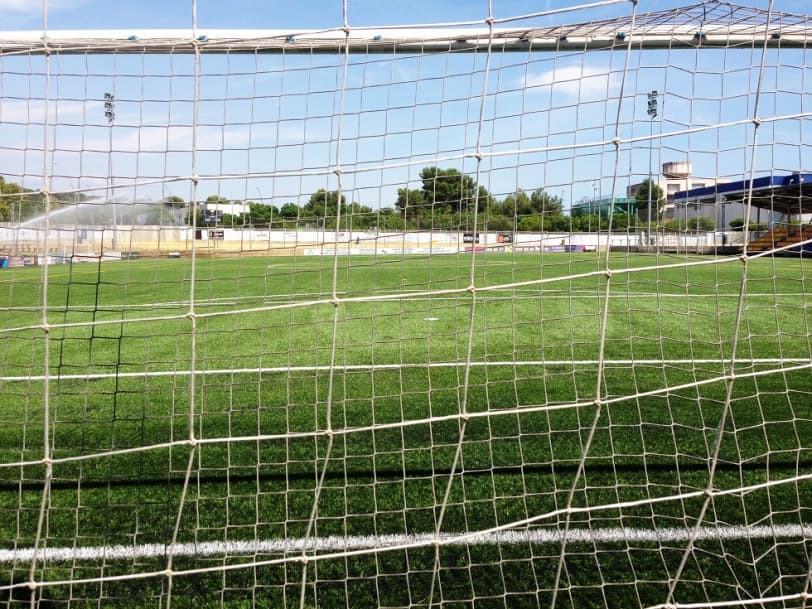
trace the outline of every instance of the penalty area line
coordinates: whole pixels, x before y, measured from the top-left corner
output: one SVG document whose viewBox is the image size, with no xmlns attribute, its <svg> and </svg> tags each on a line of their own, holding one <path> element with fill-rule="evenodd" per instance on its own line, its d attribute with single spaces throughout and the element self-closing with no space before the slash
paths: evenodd
<svg viewBox="0 0 812 609">
<path fill-rule="evenodd" d="M 448 546 L 487 545 L 557 544 L 564 540 L 568 543 L 664 543 L 687 542 L 696 534 L 695 540 L 795 539 L 812 539 L 812 524 L 798 525 L 704 527 L 698 530 L 673 528 L 653 529 L 629 528 L 571 529 L 565 532 L 549 529 L 537 529 L 480 533 L 394 535 L 298 538 L 218 542 L 178 543 L 172 549 L 172 557 L 217 556 L 313 552 L 330 552 L 374 550 L 379 551 L 390 547 L 444 545 Z M 0 563 L 29 562 L 35 559 L 39 562 L 75 562 L 105 560 L 127 560 L 141 558 L 162 558 L 170 555 L 170 546 L 166 544 L 144 544 L 132 546 L 123 545 L 0 549 Z"/>
</svg>

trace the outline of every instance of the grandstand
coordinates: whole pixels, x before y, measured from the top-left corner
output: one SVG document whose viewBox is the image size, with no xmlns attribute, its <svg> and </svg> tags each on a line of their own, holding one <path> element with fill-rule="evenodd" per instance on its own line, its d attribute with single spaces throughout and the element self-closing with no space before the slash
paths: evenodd
<svg viewBox="0 0 812 609">
<path fill-rule="evenodd" d="M 753 210 L 742 229 L 754 226 L 760 227 L 764 220 L 770 229 L 764 234 L 757 234 L 755 239 L 746 242 L 747 251 L 756 253 L 774 250 L 778 253 L 787 254 L 812 251 L 812 229 L 804 225 L 812 211 L 812 173 L 793 173 L 786 175 L 773 175 L 717 184 L 713 186 L 680 191 L 672 195 L 676 204 L 714 209 L 714 216 L 722 219 L 721 225 L 726 228 L 726 223 L 733 219 L 726 211 L 729 204 L 738 204 Z"/>
</svg>

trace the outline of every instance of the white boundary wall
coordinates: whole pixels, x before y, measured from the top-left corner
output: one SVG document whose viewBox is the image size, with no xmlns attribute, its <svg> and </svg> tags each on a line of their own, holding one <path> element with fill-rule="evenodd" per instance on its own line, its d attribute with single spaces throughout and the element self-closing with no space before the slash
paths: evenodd
<svg viewBox="0 0 812 609">
<path fill-rule="evenodd" d="M 609 247 L 634 248 L 646 245 L 645 233 L 532 233 L 518 232 L 513 235 L 513 242 L 505 242 L 505 232 L 480 232 L 477 243 L 472 243 L 472 233 L 449 231 L 345 231 L 302 229 L 298 230 L 239 229 L 207 227 L 203 228 L 153 226 L 121 227 L 116 231 L 120 251 L 168 252 L 173 251 L 191 252 L 193 242 L 197 249 L 208 251 L 221 249 L 225 252 L 303 253 L 307 255 L 329 255 L 335 252 L 359 254 L 448 253 L 465 252 L 476 246 L 478 251 L 561 251 L 585 248 L 587 252 Z M 54 255 L 101 254 L 113 250 L 113 229 L 109 227 L 63 228 L 41 229 L 0 226 L 0 254 L 26 253 L 34 254 L 47 252 Z M 724 242 L 722 232 L 699 232 L 681 234 L 669 233 L 656 236 L 655 242 L 662 247 L 677 250 L 742 244 L 744 233 L 728 232 Z M 194 239 L 197 230 L 200 238 Z"/>
</svg>

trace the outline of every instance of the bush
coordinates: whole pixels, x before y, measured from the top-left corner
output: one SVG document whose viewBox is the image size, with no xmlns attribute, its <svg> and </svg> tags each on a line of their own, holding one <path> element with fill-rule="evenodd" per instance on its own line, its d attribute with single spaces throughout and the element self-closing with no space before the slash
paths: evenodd
<svg viewBox="0 0 812 609">
<path fill-rule="evenodd" d="M 729 225 L 732 231 L 742 231 L 744 226 L 744 218 L 737 218 L 730 221 Z M 749 231 L 764 231 L 769 229 L 769 225 L 765 223 L 758 223 L 751 221 L 748 226 Z"/>
<path fill-rule="evenodd" d="M 613 229 L 622 230 L 630 228 L 635 228 L 638 224 L 638 216 L 635 214 L 615 213 L 612 220 Z"/>
<path fill-rule="evenodd" d="M 689 230 L 710 231 L 714 230 L 715 226 L 715 222 L 712 218 L 705 216 L 700 216 L 698 217 L 690 218 L 687 223 L 687 227 Z"/>
</svg>

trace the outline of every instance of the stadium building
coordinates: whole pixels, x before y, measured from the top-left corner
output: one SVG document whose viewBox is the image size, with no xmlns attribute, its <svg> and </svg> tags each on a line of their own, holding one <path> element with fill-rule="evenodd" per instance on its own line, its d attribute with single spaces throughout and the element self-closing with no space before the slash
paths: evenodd
<svg viewBox="0 0 812 609">
<path fill-rule="evenodd" d="M 615 213 L 627 213 L 631 214 L 636 213 L 636 201 L 634 197 L 603 197 L 605 198 L 591 199 L 587 198 L 577 203 L 574 203 L 571 208 L 571 215 L 575 217 L 587 215 L 596 215 L 602 218 L 608 218 L 613 204 Z"/>
<path fill-rule="evenodd" d="M 687 202 L 676 198 L 677 193 L 688 190 L 709 188 L 728 181 L 724 178 L 693 175 L 692 161 L 670 161 L 662 164 L 661 176 L 651 177 L 666 195 L 666 201 L 661 210 L 662 221 L 677 220 L 687 223 L 689 219 L 699 217 L 710 217 L 719 229 L 726 228 L 731 219 L 743 217 L 745 208 L 741 205 L 731 205 L 725 210 L 726 216 L 713 205 L 705 205 L 698 201 Z M 627 197 L 634 199 L 645 182 L 639 182 L 628 186 L 627 191 Z"/>
</svg>

